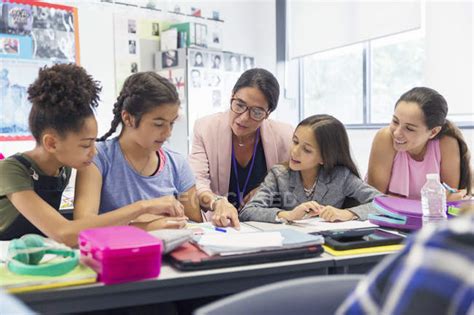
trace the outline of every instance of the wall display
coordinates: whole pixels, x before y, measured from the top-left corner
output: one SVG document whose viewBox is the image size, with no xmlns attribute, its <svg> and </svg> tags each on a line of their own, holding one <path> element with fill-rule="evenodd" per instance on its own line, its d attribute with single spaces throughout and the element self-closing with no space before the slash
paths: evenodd
<svg viewBox="0 0 474 315">
<path fill-rule="evenodd" d="M 163 70 L 158 72 L 158 74 L 168 79 L 176 88 L 178 92 L 181 104 L 181 105 L 185 104 L 186 100 L 186 94 L 185 96 L 186 91 L 185 72 L 183 68 L 179 68 L 177 69 Z"/>
<path fill-rule="evenodd" d="M 48 66 L 59 63 L 79 63 L 78 26 L 77 9 L 72 7 L 33 1 L 18 0 L 13 3 L 5 0 L 0 0 L 0 113 L 0 141 L 31 140 L 32 137 L 28 129 L 28 116 L 31 106 L 27 98 L 27 88 L 36 78 L 41 67 Z"/>
<path fill-rule="evenodd" d="M 160 21 L 142 17 L 138 14 L 122 14 L 116 13 L 114 16 L 114 34 L 115 44 L 114 48 L 115 56 L 115 88 L 116 94 L 118 94 L 126 78 L 132 74 L 141 71 L 149 70 L 147 59 L 151 64 L 153 57 L 153 53 L 159 49 L 159 43 L 161 32 L 161 25 Z M 169 61 L 175 60 L 170 56 Z"/>
<path fill-rule="evenodd" d="M 243 71 L 245 71 L 255 67 L 255 65 L 254 58 L 249 56 L 243 56 L 242 59 L 242 63 Z"/>
<path fill-rule="evenodd" d="M 230 99 L 233 87 L 240 76 L 243 72 L 255 66 L 255 59 L 252 57 L 230 52 L 224 52 L 202 49 L 188 49 L 188 65 L 187 69 L 188 75 L 188 122 L 190 133 L 190 139 L 192 139 L 192 127 L 195 121 L 201 117 L 217 112 L 226 111 L 230 105 Z"/>
</svg>

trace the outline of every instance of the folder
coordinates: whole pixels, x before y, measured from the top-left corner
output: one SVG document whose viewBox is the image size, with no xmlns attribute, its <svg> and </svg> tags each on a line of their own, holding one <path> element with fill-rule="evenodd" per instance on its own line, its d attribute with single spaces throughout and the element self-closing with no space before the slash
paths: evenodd
<svg viewBox="0 0 474 315">
<path fill-rule="evenodd" d="M 323 245 L 325 251 L 333 256 L 346 256 L 364 254 L 380 253 L 389 252 L 394 252 L 402 249 L 405 246 L 402 244 L 398 244 L 394 245 L 376 246 L 372 247 L 362 248 L 346 250 L 335 250 L 325 245 Z"/>
<path fill-rule="evenodd" d="M 88 284 L 96 282 L 97 275 L 95 271 L 88 267 L 80 264 L 73 270 L 70 272 L 61 276 L 37 276 L 16 274 L 9 271 L 5 264 L 0 264 L 0 287 L 11 293 L 15 293 L 24 292 L 70 286 Z"/>
</svg>

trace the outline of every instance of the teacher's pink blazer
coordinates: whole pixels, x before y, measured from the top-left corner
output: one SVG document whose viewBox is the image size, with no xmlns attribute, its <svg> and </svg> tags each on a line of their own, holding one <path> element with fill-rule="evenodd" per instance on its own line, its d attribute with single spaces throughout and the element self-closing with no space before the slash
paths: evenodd
<svg viewBox="0 0 474 315">
<path fill-rule="evenodd" d="M 221 196 L 226 196 L 228 192 L 231 168 L 231 156 L 232 134 L 230 126 L 230 111 L 213 114 L 199 119 L 194 123 L 194 133 L 191 153 L 189 156 L 189 162 L 196 178 L 196 187 L 199 194 L 206 191 L 210 191 Z M 261 137 L 268 171 L 274 165 L 289 160 L 289 153 L 293 132 L 293 127 L 288 124 L 267 119 L 262 122 L 261 129 Z"/>
</svg>

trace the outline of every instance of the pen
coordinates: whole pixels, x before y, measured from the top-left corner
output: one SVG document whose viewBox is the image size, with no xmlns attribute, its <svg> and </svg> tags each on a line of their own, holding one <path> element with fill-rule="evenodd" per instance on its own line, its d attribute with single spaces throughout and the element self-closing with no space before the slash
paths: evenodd
<svg viewBox="0 0 474 315">
<path fill-rule="evenodd" d="M 227 232 L 227 230 L 223 228 L 215 227 L 214 230 L 217 231 L 225 233 Z"/>
<path fill-rule="evenodd" d="M 451 187 L 447 184 L 444 181 L 442 184 L 446 189 L 447 190 L 451 193 L 456 193 L 460 191 Z"/>
</svg>

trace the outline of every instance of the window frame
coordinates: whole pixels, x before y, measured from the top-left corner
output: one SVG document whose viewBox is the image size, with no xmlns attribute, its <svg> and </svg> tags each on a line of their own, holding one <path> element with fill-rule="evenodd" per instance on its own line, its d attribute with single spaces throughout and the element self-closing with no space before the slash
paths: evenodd
<svg viewBox="0 0 474 315">
<path fill-rule="evenodd" d="M 372 104 L 371 100 L 372 92 L 371 88 L 372 80 L 371 74 L 372 72 L 372 46 L 371 41 L 365 41 L 363 46 L 362 59 L 363 90 L 362 119 L 363 123 L 357 124 L 344 124 L 347 129 L 379 129 L 387 126 L 389 122 L 385 123 L 371 123 L 371 108 Z M 304 76 L 304 64 L 303 57 L 298 58 L 299 86 L 298 92 L 299 96 L 299 117 L 300 121 L 305 118 L 304 85 L 305 87 Z M 457 126 L 462 129 L 474 129 L 474 121 L 458 121 L 450 119 Z M 474 111 L 470 114 L 474 115 Z"/>
</svg>

